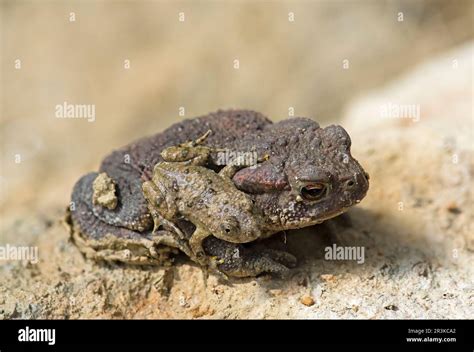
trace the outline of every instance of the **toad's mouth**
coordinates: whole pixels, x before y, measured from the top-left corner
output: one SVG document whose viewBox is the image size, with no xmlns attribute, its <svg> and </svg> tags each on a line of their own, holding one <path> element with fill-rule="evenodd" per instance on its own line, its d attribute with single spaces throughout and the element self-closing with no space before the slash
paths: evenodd
<svg viewBox="0 0 474 352">
<path fill-rule="evenodd" d="M 315 225 L 320 224 L 325 221 L 331 219 L 340 215 L 346 212 L 350 207 L 345 207 L 340 209 L 323 214 L 325 215 L 320 216 L 316 219 L 306 218 L 293 221 L 289 221 L 285 219 L 282 223 L 282 227 L 286 230 L 296 229 L 304 227 L 307 227 Z"/>
<path fill-rule="evenodd" d="M 346 212 L 350 207 L 344 207 L 344 208 L 333 211 L 326 214 L 322 217 L 317 220 L 315 224 L 319 224 L 327 220 L 331 219 L 340 215 Z"/>
</svg>

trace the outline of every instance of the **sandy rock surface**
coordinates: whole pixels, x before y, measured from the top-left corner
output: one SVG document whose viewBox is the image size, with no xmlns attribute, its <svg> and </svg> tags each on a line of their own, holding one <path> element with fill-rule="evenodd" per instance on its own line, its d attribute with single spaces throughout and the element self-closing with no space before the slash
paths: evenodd
<svg viewBox="0 0 474 352">
<path fill-rule="evenodd" d="M 199 267 L 180 257 L 171 268 L 139 268 L 98 264 L 85 260 L 69 239 L 67 230 L 60 222 L 64 209 L 44 209 L 38 214 L 32 214 L 25 210 L 23 216 L 6 217 L 1 244 L 12 244 L 38 246 L 39 262 L 35 264 L 15 261 L 3 262 L 0 267 L 0 318 L 370 318 L 472 318 L 474 314 L 474 252 L 472 194 L 473 182 L 472 59 L 473 47 L 471 43 L 417 68 L 398 80 L 349 106 L 342 124 L 349 131 L 353 141 L 353 154 L 371 175 L 371 189 L 362 203 L 344 215 L 319 226 L 290 233 L 286 237 L 288 249 L 298 257 L 299 265 L 286 280 L 265 277 L 226 281 L 215 275 L 205 276 Z M 365 250 L 365 262 L 325 260 L 325 247 L 335 243 L 339 246 L 362 246 Z M 419 115 L 409 118 L 386 116 L 381 111 L 388 105 L 414 104 L 419 106 Z"/>
</svg>

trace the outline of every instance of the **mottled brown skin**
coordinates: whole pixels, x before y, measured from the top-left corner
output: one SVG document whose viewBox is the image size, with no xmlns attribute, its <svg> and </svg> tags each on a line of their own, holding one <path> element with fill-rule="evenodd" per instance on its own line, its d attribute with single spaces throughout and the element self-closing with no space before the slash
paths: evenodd
<svg viewBox="0 0 474 352">
<path fill-rule="evenodd" d="M 95 216 L 110 225 L 122 227 L 141 232 L 151 228 L 153 222 L 147 211 L 147 204 L 141 192 L 142 183 L 151 179 L 154 166 L 163 160 L 161 153 L 165 148 L 181 144 L 188 141 L 195 140 L 205 134 L 208 130 L 212 130 L 212 134 L 206 140 L 207 145 L 215 147 L 232 145 L 249 133 L 261 130 L 272 122 L 260 113 L 236 110 L 237 111 L 220 111 L 205 116 L 187 120 L 173 125 L 164 131 L 153 136 L 141 139 L 131 144 L 113 152 L 104 159 L 98 172 L 104 172 L 115 181 L 120 200 L 118 206 L 112 211 L 103 207 L 92 207 Z"/>
<path fill-rule="evenodd" d="M 173 225 L 180 218 L 184 218 L 194 224 L 196 228 L 189 239 L 190 250 L 194 260 L 203 263 L 207 262 L 202 244 L 205 238 L 213 236 L 224 241 L 235 243 L 246 243 L 258 239 L 264 230 L 259 227 L 265 223 L 259 209 L 255 207 L 251 197 L 237 189 L 230 178 L 200 165 L 191 165 L 184 162 L 165 162 L 156 164 L 152 181 L 146 181 L 143 185 L 143 192 L 149 203 L 149 210 L 155 220 L 155 228 L 172 223 L 170 233 L 181 232 Z M 184 234 L 180 237 L 185 238 Z"/>
<path fill-rule="evenodd" d="M 258 112 L 237 110 L 238 111 L 221 111 L 175 124 L 163 132 L 150 137 L 144 138 L 113 152 L 104 159 L 98 172 L 104 172 L 114 180 L 118 204 L 113 211 L 103 207 L 93 206 L 93 183 L 99 173 L 94 172 L 85 175 L 75 184 L 67 219 L 74 241 L 86 256 L 97 260 L 118 261 L 133 264 L 145 264 L 160 265 L 167 260 L 167 252 L 175 252 L 174 248 L 178 248 L 187 254 L 188 243 L 184 241 L 175 242 L 176 238 L 170 238 L 166 232 L 152 232 L 153 220 L 148 211 L 146 201 L 141 191 L 141 186 L 144 181 L 150 180 L 154 165 L 163 160 L 160 154 L 165 148 L 198 138 L 210 129 L 214 132 L 207 139 L 207 144 L 217 147 L 226 145 L 242 138 L 248 133 L 258 131 L 272 122 Z M 210 237 L 205 240 L 204 247 L 207 254 L 223 261 L 219 266 L 220 270 L 231 276 L 255 276 L 264 272 L 283 273 L 296 264 L 295 258 L 289 254 L 282 254 L 267 250 L 256 250 Z M 190 236 L 194 230 L 194 225 L 186 221 L 179 221 L 178 224 L 185 234 Z"/>
<path fill-rule="evenodd" d="M 189 240 L 189 251 L 195 261 L 205 264 L 210 263 L 203 248 L 203 242 L 207 237 L 212 236 L 227 242 L 238 243 L 245 243 L 253 241 L 263 236 L 266 222 L 251 196 L 237 189 L 232 178 L 238 170 L 246 165 L 243 156 L 234 160 L 223 168 L 217 173 L 207 167 L 211 153 L 215 152 L 214 148 L 201 145 L 212 132 L 210 129 L 206 134 L 195 141 L 167 148 L 160 153 L 166 161 L 155 165 L 152 180 L 144 182 L 142 186 L 144 196 L 147 200 L 149 210 L 153 217 L 155 230 L 161 226 L 170 226 L 170 233 L 182 238 L 186 237 L 175 224 L 179 219 L 183 218 L 192 223 L 195 228 Z"/>
<path fill-rule="evenodd" d="M 233 181 L 240 190 L 253 195 L 258 207 L 263 210 L 265 217 L 272 225 L 275 231 L 299 228 L 316 224 L 340 214 L 363 199 L 368 189 L 368 175 L 350 154 L 351 140 L 346 131 L 340 126 L 329 126 L 323 129 L 310 119 L 298 118 L 280 122 L 271 126 L 256 134 L 256 138 L 265 142 L 254 144 L 259 155 L 270 154 L 269 158 L 255 168 L 246 168 L 240 171 L 234 176 Z M 321 188 L 324 195 L 310 192 Z M 243 145 L 251 142 L 245 138 L 239 142 Z"/>
<path fill-rule="evenodd" d="M 91 186 L 97 174 L 88 174 L 78 181 L 72 195 L 73 204 L 77 204 L 76 211 L 71 212 L 71 221 L 76 233 L 87 240 L 94 240 L 95 245 L 108 234 L 118 238 L 130 236 L 138 240 L 144 237 L 153 237 L 157 244 L 173 245 L 177 248 L 184 249 L 178 244 L 159 240 L 151 233 L 153 221 L 148 211 L 146 202 L 141 192 L 142 182 L 150 180 L 154 165 L 162 160 L 159 153 L 165 148 L 198 138 L 209 130 L 213 132 L 206 141 L 207 146 L 243 152 L 255 151 L 262 162 L 255 168 L 245 168 L 236 173 L 233 180 L 237 187 L 251 196 L 266 219 L 266 226 L 271 229 L 270 233 L 313 225 L 339 214 L 363 198 L 368 188 L 367 174 L 350 154 L 350 138 L 341 126 L 332 126 L 322 129 L 312 119 L 296 118 L 273 124 L 261 114 L 249 111 L 221 111 L 174 125 L 162 133 L 139 141 L 112 153 L 105 158 L 99 172 L 104 172 L 115 181 L 119 202 L 114 210 L 92 205 Z M 294 264 L 294 258 L 270 251 L 256 251 L 210 237 L 203 243 L 206 254 L 222 258 L 221 270 L 232 276 L 253 276 L 263 272 L 280 272 Z M 208 167 L 219 170 L 219 160 L 217 154 L 211 154 Z M 182 227 L 190 225 L 183 222 Z"/>
</svg>

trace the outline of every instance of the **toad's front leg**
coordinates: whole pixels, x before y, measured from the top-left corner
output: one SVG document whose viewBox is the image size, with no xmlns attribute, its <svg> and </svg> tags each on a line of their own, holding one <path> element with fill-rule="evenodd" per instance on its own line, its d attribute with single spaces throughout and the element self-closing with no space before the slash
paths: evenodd
<svg viewBox="0 0 474 352">
<path fill-rule="evenodd" d="M 189 238 L 189 243 L 191 250 L 193 253 L 195 257 L 200 264 L 206 264 L 206 258 L 207 258 L 202 244 L 204 240 L 205 239 L 210 236 L 211 236 L 211 233 L 203 228 L 204 227 L 197 226 L 190 239 Z"/>
</svg>

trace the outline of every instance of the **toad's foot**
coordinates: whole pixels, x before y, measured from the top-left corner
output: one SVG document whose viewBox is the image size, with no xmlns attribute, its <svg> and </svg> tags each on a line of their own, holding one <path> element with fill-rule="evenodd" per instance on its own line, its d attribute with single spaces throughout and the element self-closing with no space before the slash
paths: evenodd
<svg viewBox="0 0 474 352">
<path fill-rule="evenodd" d="M 246 248 L 241 245 L 237 245 L 232 243 L 226 242 L 210 236 L 205 242 L 205 248 L 208 255 L 213 261 L 210 267 L 214 267 L 228 276 L 241 277 L 249 277 L 256 276 L 263 273 L 273 273 L 282 276 L 289 274 L 290 269 L 296 266 L 297 262 L 296 258 L 289 253 L 282 251 L 270 249 L 256 249 Z"/>
<path fill-rule="evenodd" d="M 205 166 L 208 162 L 209 156 L 211 152 L 218 149 L 208 147 L 202 145 L 212 131 L 208 130 L 205 134 L 196 140 L 181 144 L 177 146 L 171 146 L 164 149 L 161 153 L 163 160 L 169 162 L 180 162 L 188 165 Z"/>
</svg>

